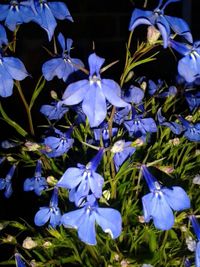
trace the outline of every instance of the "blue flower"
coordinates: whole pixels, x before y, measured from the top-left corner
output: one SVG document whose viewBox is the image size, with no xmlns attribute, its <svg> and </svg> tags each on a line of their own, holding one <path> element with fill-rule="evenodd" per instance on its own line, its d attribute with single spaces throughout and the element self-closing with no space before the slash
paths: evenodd
<svg viewBox="0 0 200 267">
<path fill-rule="evenodd" d="M 8 41 L 6 32 L 4 27 L 0 24 L 0 46 L 1 48 L 2 44 L 6 44 L 4 45 L 8 44 Z"/>
<path fill-rule="evenodd" d="M 178 116 L 178 118 L 181 122 L 183 126 L 184 131 L 183 136 L 187 138 L 188 140 L 193 141 L 200 141 L 200 122 L 195 123 L 195 124 L 188 121 L 181 116 Z"/>
<path fill-rule="evenodd" d="M 89 56 L 88 62 L 89 62 L 90 71 L 89 80 L 85 79 L 77 82 L 71 83 L 66 89 L 63 96 L 63 103 L 67 105 L 75 105 L 82 102 L 82 107 L 83 111 L 86 115 L 88 117 L 89 121 L 91 127 L 97 127 L 105 118 L 107 113 L 107 109 L 106 100 L 116 107 L 124 107 L 129 104 L 125 102 L 121 99 L 121 90 L 118 84 L 114 81 L 110 79 L 101 79 L 100 73 L 100 69 L 104 62 L 104 59 L 99 57 L 94 53 Z"/>
<path fill-rule="evenodd" d="M 0 190 L 6 190 L 4 191 L 4 195 L 7 199 L 8 198 L 12 195 L 13 192 L 12 185 L 11 181 L 15 171 L 16 167 L 16 165 L 12 165 L 12 166 L 9 171 L 5 178 L 0 178 Z"/>
<path fill-rule="evenodd" d="M 74 140 L 72 137 L 71 139 L 72 129 L 70 129 L 66 132 L 64 132 L 64 133 L 57 129 L 54 129 L 54 135 L 56 134 L 57 136 L 49 136 L 45 138 L 44 139 L 43 143 L 44 147 L 45 148 L 40 151 L 42 152 L 46 155 L 51 158 L 58 157 L 68 152 L 68 151 L 72 146 L 74 142 Z"/>
<path fill-rule="evenodd" d="M 41 110 L 40 108 L 40 112 L 44 115 L 50 120 L 57 120 L 61 119 L 68 110 L 69 109 L 65 106 L 63 106 L 62 102 L 58 101 L 51 103 L 51 105 L 42 105 Z"/>
<path fill-rule="evenodd" d="M 114 118 L 114 122 L 117 124 L 121 125 L 125 120 L 129 119 L 129 115 L 131 108 L 131 106 L 127 106 L 127 107 L 120 109 L 121 108 L 116 108 Z"/>
<path fill-rule="evenodd" d="M 96 198 L 100 198 L 102 195 L 102 187 L 104 182 L 104 178 L 99 174 L 96 171 L 96 170 L 103 155 L 104 151 L 103 149 L 99 149 L 98 153 L 96 155 L 86 166 L 81 164 L 77 164 L 77 169 L 76 167 L 72 167 L 68 168 L 60 179 L 57 184 L 58 187 L 62 187 L 70 190 L 70 192 L 69 197 L 70 201 L 75 202 L 76 206 L 79 206 L 82 201 L 86 197 L 91 193 L 93 193 Z"/>
<path fill-rule="evenodd" d="M 200 92 L 196 91 L 198 92 L 186 92 L 185 94 L 185 98 L 188 104 L 190 111 L 192 111 L 200 107 Z"/>
<path fill-rule="evenodd" d="M 190 215 L 189 218 L 192 223 L 193 228 L 197 238 L 197 243 L 195 253 L 195 267 L 200 267 L 200 226 L 195 216 L 194 215 Z"/>
<path fill-rule="evenodd" d="M 178 64 L 178 73 L 189 83 L 193 82 L 198 78 L 200 78 L 200 41 L 197 41 L 192 44 L 185 43 L 181 43 L 173 40 L 174 39 L 169 39 L 169 42 L 170 46 L 183 56 L 179 61 Z"/>
<path fill-rule="evenodd" d="M 38 160 L 36 166 L 34 177 L 30 178 L 27 178 L 24 182 L 24 191 L 34 191 L 35 193 L 36 194 L 40 196 L 43 190 L 47 189 L 48 187 L 47 181 L 46 181 L 45 177 L 42 177 L 41 172 L 42 168 L 42 164 L 41 160 Z"/>
<path fill-rule="evenodd" d="M 24 79 L 24 78 L 28 76 L 28 74 L 23 63 L 18 58 L 10 57 L 4 57 L 3 58 L 2 53 L 0 50 L 0 96 L 5 97 L 11 96 L 13 91 L 13 86 L 14 84 L 13 79 L 20 81 Z"/>
<path fill-rule="evenodd" d="M 133 153 L 134 153 L 136 149 L 132 146 L 131 147 L 132 142 L 125 142 L 124 140 L 120 140 L 116 142 L 115 142 L 111 149 L 111 152 L 114 153 L 114 157 L 113 158 L 116 169 L 118 171 L 120 167 L 127 158 L 131 157 Z"/>
<path fill-rule="evenodd" d="M 15 253 L 15 257 L 16 267 L 26 267 L 26 266 L 22 259 L 20 254 L 19 253 Z"/>
<path fill-rule="evenodd" d="M 187 24 L 183 19 L 175 17 L 164 15 L 164 9 L 172 2 L 176 2 L 180 0 L 169 0 L 164 4 L 162 8 L 161 7 L 163 0 L 160 0 L 158 6 L 152 11 L 146 11 L 135 8 L 133 11 L 131 19 L 129 26 L 129 30 L 132 31 L 138 26 L 143 24 L 148 25 L 152 25 L 158 28 L 162 36 L 163 42 L 163 46 L 165 49 L 168 45 L 168 37 L 169 39 L 171 32 L 171 28 L 176 34 L 184 36 L 187 41 L 192 42 L 192 36 L 190 32 L 189 26 Z"/>
<path fill-rule="evenodd" d="M 98 141 L 103 141 L 104 145 L 104 147 L 108 147 L 110 143 L 109 129 L 108 125 L 109 124 L 104 122 L 98 127 L 100 128 L 97 128 L 93 129 L 94 137 L 95 140 Z M 112 129 L 112 136 L 115 136 L 117 134 L 118 130 L 119 129 L 115 127 L 113 128 Z"/>
<path fill-rule="evenodd" d="M 37 14 L 34 18 L 33 21 L 35 22 L 40 26 L 47 32 L 49 41 L 53 38 L 54 31 L 57 25 L 56 19 L 62 20 L 67 19 L 73 22 L 72 16 L 71 16 L 69 11 L 65 3 L 61 2 L 49 2 L 46 0 L 36 0 L 35 3 L 35 7 Z"/>
<path fill-rule="evenodd" d="M 140 88 L 136 86 L 132 85 L 131 85 L 128 90 L 125 91 L 123 98 L 126 102 L 137 104 L 140 104 L 142 100 L 144 97 L 144 91 Z"/>
<path fill-rule="evenodd" d="M 56 226 L 60 225 L 61 218 L 61 214 L 60 210 L 58 206 L 58 189 L 59 188 L 55 187 L 53 192 L 52 197 L 50 201 L 49 207 L 41 207 L 37 213 L 36 213 L 34 218 L 34 222 L 37 226 L 41 226 L 48 222 L 49 220 L 49 225 L 54 228 L 56 228 Z"/>
<path fill-rule="evenodd" d="M 75 58 L 71 58 L 70 53 L 71 48 L 72 44 L 72 39 L 66 39 L 66 41 L 65 42 L 64 36 L 60 33 L 58 36 L 58 40 L 62 49 L 62 55 L 59 57 L 57 57 L 48 61 L 43 64 L 42 68 L 42 72 L 46 80 L 48 81 L 52 80 L 54 76 L 56 76 L 60 79 L 63 79 L 64 82 L 66 82 L 70 74 L 74 73 L 75 71 L 79 70 L 79 68 L 84 66 L 83 62 L 79 59 Z"/>
<path fill-rule="evenodd" d="M 14 31 L 15 30 L 17 25 L 21 25 L 20 24 L 29 22 L 34 18 L 35 14 L 31 7 L 31 1 L 23 1 L 19 2 L 18 0 L 11 0 L 10 3 L 11 4 L 0 4 L 0 21 L 6 20 L 5 21 L 5 25 L 12 31 Z"/>
<path fill-rule="evenodd" d="M 92 245 L 96 245 L 96 237 L 95 224 L 99 225 L 105 233 L 109 233 L 112 239 L 119 237 L 122 229 L 122 221 L 120 213 L 116 210 L 111 208 L 100 208 L 98 205 L 96 199 L 91 194 L 87 199 L 87 201 L 82 208 L 67 213 L 62 216 L 61 222 L 65 227 L 77 229 L 80 240 L 87 244 Z"/>
<path fill-rule="evenodd" d="M 157 181 L 155 177 L 152 176 L 145 165 L 142 165 L 142 172 L 150 191 L 151 192 L 142 197 L 142 201 L 144 214 L 144 218 L 145 222 L 149 222 L 152 218 L 156 228 L 163 230 L 167 230 L 173 227 L 174 223 L 174 216 L 172 210 L 179 211 L 190 208 L 190 200 L 185 191 L 181 187 L 175 186 L 168 188 L 163 186 Z"/>
</svg>

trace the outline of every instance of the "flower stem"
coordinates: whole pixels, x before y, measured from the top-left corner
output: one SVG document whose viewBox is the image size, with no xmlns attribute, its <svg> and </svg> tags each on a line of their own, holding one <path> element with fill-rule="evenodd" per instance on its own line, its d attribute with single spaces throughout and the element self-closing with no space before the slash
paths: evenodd
<svg viewBox="0 0 200 267">
<path fill-rule="evenodd" d="M 35 134 L 33 126 L 32 118 L 31 113 L 31 111 L 27 102 L 24 95 L 19 81 L 16 81 L 15 84 L 17 88 L 21 99 L 23 103 L 27 114 L 29 125 L 30 130 L 31 134 L 32 135 L 34 136 Z"/>
</svg>

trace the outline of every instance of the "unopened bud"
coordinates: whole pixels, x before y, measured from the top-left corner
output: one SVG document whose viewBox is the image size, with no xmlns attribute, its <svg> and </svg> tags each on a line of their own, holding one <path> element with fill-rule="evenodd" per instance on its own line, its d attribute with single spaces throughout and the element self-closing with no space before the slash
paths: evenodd
<svg viewBox="0 0 200 267">
<path fill-rule="evenodd" d="M 57 98 L 58 100 L 57 93 L 53 90 L 52 89 L 50 93 L 52 98 L 56 100 Z"/>
<path fill-rule="evenodd" d="M 31 249 L 37 247 L 37 243 L 30 237 L 26 237 L 24 241 L 23 242 L 22 247 L 26 249 Z"/>
<path fill-rule="evenodd" d="M 147 32 L 147 41 L 150 42 L 148 43 L 152 45 L 156 43 L 156 42 L 159 38 L 160 36 L 160 32 L 152 25 L 148 27 Z"/>
</svg>

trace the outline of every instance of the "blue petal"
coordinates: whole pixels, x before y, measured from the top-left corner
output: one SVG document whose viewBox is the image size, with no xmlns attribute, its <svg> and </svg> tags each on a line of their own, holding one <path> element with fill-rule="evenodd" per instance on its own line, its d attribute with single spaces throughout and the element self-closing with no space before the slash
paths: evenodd
<svg viewBox="0 0 200 267">
<path fill-rule="evenodd" d="M 28 74 L 22 61 L 17 58 L 11 57 L 4 57 L 3 60 L 3 64 L 8 72 L 12 77 L 13 79 L 21 81 L 22 80 L 26 77 L 28 76 Z"/>
<path fill-rule="evenodd" d="M 182 130 L 183 132 L 183 127 L 182 125 L 175 122 L 165 122 L 161 124 L 161 125 L 169 127 L 170 129 L 173 133 L 178 135 L 181 134 Z"/>
<path fill-rule="evenodd" d="M 91 176 L 89 176 L 89 185 L 92 192 L 96 198 L 100 198 L 102 195 L 102 189 L 104 181 L 103 177 L 99 174 L 95 172 L 94 173 L 93 171 Z"/>
<path fill-rule="evenodd" d="M 62 187 L 67 189 L 71 189 L 76 187 L 81 181 L 83 178 L 83 170 L 78 169 L 80 168 L 70 167 L 72 168 L 68 168 L 60 179 L 57 183 L 58 188 L 59 187 Z"/>
<path fill-rule="evenodd" d="M 66 49 L 65 39 L 62 33 L 59 33 L 58 37 L 57 38 L 61 47 L 62 47 L 63 53 Z"/>
<path fill-rule="evenodd" d="M 152 118 L 145 118 L 141 120 L 142 122 L 142 124 L 146 132 L 157 132 L 157 126 L 155 122 Z"/>
<path fill-rule="evenodd" d="M 107 100 L 113 105 L 117 107 L 125 107 L 130 105 L 123 100 L 122 101 L 121 94 L 121 89 L 118 84 L 114 81 L 110 79 L 102 79 L 102 84 L 101 82 L 102 90 L 102 91 Z"/>
<path fill-rule="evenodd" d="M 85 218 L 85 208 L 82 208 L 80 209 L 66 213 L 63 216 L 62 214 L 61 221 L 61 225 L 62 223 L 65 227 L 78 229 L 78 228 L 83 222 Z"/>
<path fill-rule="evenodd" d="M 122 220 L 121 215 L 118 211 L 111 208 L 97 208 L 97 211 L 93 214 L 95 214 L 95 218 L 97 223 L 102 229 L 105 233 L 109 233 L 113 239 L 117 238 L 121 233 L 122 229 Z"/>
<path fill-rule="evenodd" d="M 0 190 L 3 190 L 6 186 L 6 180 L 4 178 L 0 178 Z"/>
<path fill-rule="evenodd" d="M 90 76 L 96 75 L 99 76 L 101 66 L 102 66 L 105 60 L 105 59 L 98 56 L 94 53 L 92 53 L 88 58 L 88 62 L 90 70 Z"/>
<path fill-rule="evenodd" d="M 137 104 L 139 104 L 142 100 L 144 97 L 144 92 L 141 88 L 134 86 L 130 86 L 130 88 L 126 91 L 124 96 L 124 100 L 131 103 L 131 102 Z"/>
<path fill-rule="evenodd" d="M 180 211 L 185 209 L 189 209 L 190 207 L 190 200 L 188 196 L 184 190 L 181 187 L 175 186 L 170 189 L 171 188 L 162 188 L 162 191 L 167 202 L 172 209 L 176 211 Z"/>
<path fill-rule="evenodd" d="M 129 31 L 133 31 L 137 26 L 145 24 L 148 25 L 152 25 L 148 18 L 152 17 L 153 16 L 153 12 L 151 11 L 146 11 L 135 8 L 132 13 L 130 22 L 129 27 Z"/>
<path fill-rule="evenodd" d="M 64 93 L 62 98 L 65 105 L 75 105 L 81 102 L 84 98 L 88 90 L 90 90 L 89 81 L 87 80 L 80 80 L 82 81 L 75 82 L 70 84 L 66 89 Z"/>
<path fill-rule="evenodd" d="M 0 21 L 1 21 L 5 20 L 7 16 L 9 11 L 10 5 L 6 4 L 0 4 Z"/>
<path fill-rule="evenodd" d="M 196 246 L 195 255 L 195 267 L 200 267 L 200 241 L 198 241 Z"/>
<path fill-rule="evenodd" d="M 21 256 L 19 253 L 15 253 L 15 257 L 16 267 L 26 267 L 25 263 L 22 261 Z"/>
<path fill-rule="evenodd" d="M 11 10 L 13 9 L 10 9 L 7 16 L 5 20 L 5 25 L 12 31 L 14 31 L 15 30 L 17 25 L 19 25 L 23 23 L 23 21 L 20 15 L 20 11 L 18 11 L 15 9 Z"/>
<path fill-rule="evenodd" d="M 10 197 L 12 194 L 13 193 L 12 184 L 11 182 L 10 182 L 6 184 L 6 186 L 5 190 L 4 195 L 6 198 L 10 198 Z"/>
<path fill-rule="evenodd" d="M 30 191 L 34 190 L 35 183 L 35 179 L 33 178 L 27 178 L 24 182 L 24 183 L 23 187 L 24 191 Z"/>
<path fill-rule="evenodd" d="M 46 177 L 37 177 L 35 180 L 34 188 L 34 192 L 38 195 L 40 196 L 43 190 L 44 190 L 49 187 L 48 186 L 46 179 L 44 178 Z"/>
<path fill-rule="evenodd" d="M 60 225 L 61 217 L 61 213 L 59 208 L 56 208 L 56 211 L 55 209 L 51 212 L 49 225 L 53 227 L 54 228 L 56 228 L 56 226 Z"/>
<path fill-rule="evenodd" d="M 159 195 L 155 193 L 150 193 L 142 197 L 142 201 L 145 221 L 148 222 L 152 217 L 155 227 L 162 230 L 167 230 L 171 228 L 174 224 L 174 218 L 172 210 L 166 201 L 164 196 L 161 192 Z"/>
<path fill-rule="evenodd" d="M 169 39 L 170 46 L 174 49 L 179 53 L 182 55 L 186 56 L 187 55 L 191 52 L 192 48 L 192 46 L 186 43 L 180 43 L 176 41 L 172 40 L 174 39 Z"/>
<path fill-rule="evenodd" d="M 159 20 L 156 25 L 157 25 L 158 28 L 162 36 L 163 42 L 163 47 L 166 48 L 168 47 L 168 41 L 170 34 L 170 28 L 168 24 L 168 23 L 165 18 L 160 16 L 159 19 Z"/>
<path fill-rule="evenodd" d="M 190 215 L 189 218 L 192 223 L 193 228 L 198 240 L 199 242 L 200 240 L 200 226 L 198 222 L 198 221 L 194 215 Z"/>
<path fill-rule="evenodd" d="M 63 59 L 61 58 L 57 58 L 49 60 L 43 64 L 42 68 L 42 72 L 46 80 L 48 81 L 52 80 L 56 75 L 59 79 L 63 78 L 64 71 L 65 67 L 65 63 Z"/>
<path fill-rule="evenodd" d="M 83 112 L 85 113 L 88 118 L 90 126 L 93 127 L 97 127 L 105 119 L 107 112 L 106 102 L 105 97 L 100 87 L 99 88 L 96 84 L 92 84 L 88 89 L 88 91 L 84 97 L 82 105 Z"/>
<path fill-rule="evenodd" d="M 195 141 L 199 142 L 197 141 L 200 141 L 200 126 L 199 128 L 200 123 L 198 123 L 196 124 L 192 126 L 192 125 L 187 129 L 186 130 L 184 133 L 184 135 L 188 140 L 196 142 Z"/>
<path fill-rule="evenodd" d="M 77 189 L 74 194 L 74 198 L 75 204 L 76 206 L 80 206 L 80 205 L 85 197 L 87 197 L 89 193 L 90 189 L 89 184 L 87 179 L 83 179 L 80 184 L 77 188 Z"/>
<path fill-rule="evenodd" d="M 7 44 L 8 42 L 7 35 L 5 30 L 3 26 L 0 24 L 0 46 L 3 44 Z"/>
<path fill-rule="evenodd" d="M 188 82 L 193 82 L 197 77 L 200 73 L 200 69 L 196 59 L 194 56 L 194 55 L 191 54 L 184 57 L 180 60 L 179 59 L 178 67 L 178 71 L 180 75 L 184 77 L 184 79 Z"/>
<path fill-rule="evenodd" d="M 87 244 L 92 245 L 96 245 L 96 240 L 95 223 L 95 216 L 93 212 L 92 212 L 88 209 L 86 212 L 84 220 L 83 220 L 78 229 L 78 235 L 81 240 Z"/>
<path fill-rule="evenodd" d="M 53 14 L 57 19 L 62 20 L 67 19 L 73 22 L 72 16 L 71 15 L 65 3 L 61 2 L 49 2 L 48 5 L 50 8 Z"/>
<path fill-rule="evenodd" d="M 39 211 L 35 214 L 34 221 L 34 222 L 37 226 L 41 226 L 45 224 L 50 219 L 51 213 L 49 208 L 47 207 L 41 207 Z"/>
<path fill-rule="evenodd" d="M 4 97 L 8 97 L 12 95 L 13 91 L 13 87 L 14 83 L 12 78 L 11 76 L 5 68 L 4 65 L 0 64 L 0 96 Z"/>
</svg>

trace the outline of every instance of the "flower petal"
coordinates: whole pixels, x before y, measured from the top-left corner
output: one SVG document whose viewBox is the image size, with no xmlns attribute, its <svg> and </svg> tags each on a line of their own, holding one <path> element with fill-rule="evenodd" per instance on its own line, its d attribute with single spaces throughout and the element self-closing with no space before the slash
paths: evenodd
<svg viewBox="0 0 200 267">
<path fill-rule="evenodd" d="M 34 218 L 34 222 L 37 226 L 41 226 L 45 224 L 50 219 L 51 213 L 49 208 L 47 207 L 41 207 L 39 211 L 36 214 Z"/>
<path fill-rule="evenodd" d="M 67 189 L 71 189 L 76 187 L 81 181 L 83 178 L 83 170 L 78 169 L 80 168 L 70 167 L 72 168 L 68 168 L 60 179 L 57 183 L 58 188 L 59 187 L 62 187 Z"/>
<path fill-rule="evenodd" d="M 62 97 L 64 105 L 75 105 L 81 102 L 84 98 L 87 91 L 90 90 L 89 81 L 87 80 L 82 80 L 70 84 L 66 89 Z"/>
</svg>

